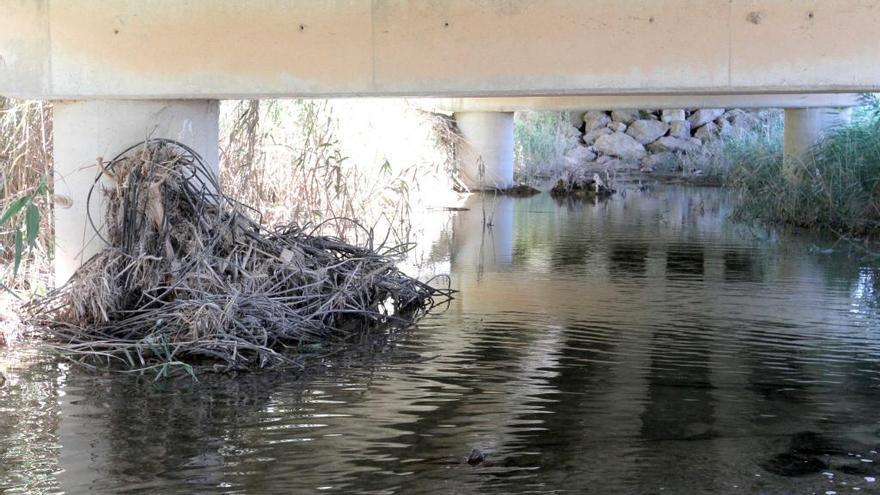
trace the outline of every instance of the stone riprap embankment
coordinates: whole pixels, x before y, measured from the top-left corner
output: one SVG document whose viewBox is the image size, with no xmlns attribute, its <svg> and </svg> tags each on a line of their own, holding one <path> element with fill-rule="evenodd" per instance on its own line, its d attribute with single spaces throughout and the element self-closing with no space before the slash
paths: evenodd
<svg viewBox="0 0 880 495">
<path fill-rule="evenodd" d="M 705 145 L 724 136 L 734 136 L 754 130 L 761 122 L 760 113 L 737 109 L 717 109 L 681 109 L 590 111 L 583 114 L 582 123 L 578 133 L 572 133 L 573 146 L 566 154 L 567 165 L 575 167 L 593 165 L 608 169 L 612 168 L 637 167 L 646 172 L 653 171 L 658 165 L 671 162 L 677 155 L 699 152 Z"/>
</svg>

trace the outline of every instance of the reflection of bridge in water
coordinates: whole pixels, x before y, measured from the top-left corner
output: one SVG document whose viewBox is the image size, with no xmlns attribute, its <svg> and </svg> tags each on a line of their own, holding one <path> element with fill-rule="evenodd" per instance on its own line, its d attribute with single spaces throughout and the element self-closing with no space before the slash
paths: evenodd
<svg viewBox="0 0 880 495">
<path fill-rule="evenodd" d="M 857 364 L 837 360 L 833 351 L 819 347 L 816 338 L 855 343 L 863 340 L 866 326 L 848 310 L 850 292 L 829 299 L 827 284 L 837 285 L 836 268 L 804 254 L 806 248 L 790 238 L 782 251 L 766 231 L 760 239 L 727 221 L 731 208 L 721 190 L 700 190 L 684 194 L 673 189 L 672 193 L 635 193 L 600 204 L 571 202 L 559 207 L 546 194 L 527 199 L 474 197 L 454 221 L 451 264 L 459 300 L 431 331 L 440 331 L 430 350 L 449 359 L 426 362 L 422 376 L 443 382 L 464 367 L 481 376 L 467 381 L 477 387 L 446 419 L 468 417 L 487 427 L 475 441 L 505 453 L 529 448 L 543 456 L 536 465 L 576 468 L 584 486 L 603 486 L 609 479 L 636 480 L 642 490 L 655 489 L 654 481 L 699 464 L 709 478 L 718 477 L 716 489 L 730 488 L 719 475 L 743 458 L 743 444 L 751 444 L 747 452 L 766 453 L 778 448 L 772 436 L 823 430 L 828 423 L 850 418 L 852 402 L 820 399 L 836 390 L 857 390 L 861 382 L 841 371 Z M 854 293 L 866 282 L 860 277 L 842 276 Z M 500 403 L 486 413 L 483 400 Z M 484 228 L 483 202 L 492 227 Z M 532 459 L 518 459 L 511 464 L 529 466 Z M 876 318 L 876 303 L 868 299 L 869 311 Z M 584 455 L 590 455 L 590 468 L 583 472 Z M 865 413 L 871 401 L 854 406 Z"/>
<path fill-rule="evenodd" d="M 761 469 L 761 463 L 786 449 L 799 432 L 816 432 L 853 452 L 867 455 L 866 445 L 880 442 L 875 432 L 878 336 L 877 272 L 860 268 L 842 255 L 810 255 L 798 239 L 756 238 L 725 220 L 730 210 L 721 191 L 672 189 L 655 193 L 634 193 L 599 204 L 571 202 L 558 206 L 550 197 L 486 200 L 493 227 L 484 231 L 479 198 L 469 200 L 470 211 L 455 213 L 448 242 L 434 254 L 450 263 L 458 295 L 447 312 L 429 317 L 393 350 L 297 381 L 268 376 L 206 378 L 191 390 L 153 388 L 125 377 L 97 377 L 48 365 L 30 371 L 41 387 L 7 397 L 4 407 L 33 414 L 31 418 L 11 414 L 0 419 L 0 429 L 10 432 L 15 417 L 38 465 L 58 475 L 67 491 L 121 491 L 138 485 L 165 491 L 207 491 L 222 483 L 256 492 L 270 485 L 415 492 L 437 488 L 482 493 L 564 485 L 606 487 L 612 492 L 643 493 L 664 486 L 668 492 L 726 492 L 735 484 L 752 493 L 784 482 Z M 458 464 L 473 446 L 487 450 L 495 466 L 477 469 Z M 33 400 L 49 400 L 41 410 L 25 409 Z"/>
</svg>

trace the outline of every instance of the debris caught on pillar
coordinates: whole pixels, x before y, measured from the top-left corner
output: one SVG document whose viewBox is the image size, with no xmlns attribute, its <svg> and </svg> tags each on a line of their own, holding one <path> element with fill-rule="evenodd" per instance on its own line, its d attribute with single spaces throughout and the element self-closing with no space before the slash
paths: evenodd
<svg viewBox="0 0 880 495">
<path fill-rule="evenodd" d="M 105 228 L 91 224 L 98 236 L 103 236 L 107 247 L 84 264 L 66 284 L 25 307 L 32 324 L 45 329 L 54 345 L 67 357 L 91 366 L 103 364 L 137 370 L 156 369 L 163 373 L 177 364 L 191 371 L 193 365 L 207 364 L 218 370 L 239 370 L 300 364 L 303 349 L 328 349 L 370 329 L 406 327 L 452 296 L 449 288 L 437 288 L 433 282 L 448 282 L 447 278 L 423 282 L 399 272 L 394 263 L 411 245 L 375 245 L 370 231 L 362 226 L 370 240 L 362 247 L 317 233 L 320 227 L 291 225 L 271 230 L 252 218 L 253 210 L 222 195 L 216 179 L 194 150 L 172 140 L 152 139 L 132 147 L 105 165 L 89 197 L 94 200 L 103 182 L 106 196 Z"/>
</svg>

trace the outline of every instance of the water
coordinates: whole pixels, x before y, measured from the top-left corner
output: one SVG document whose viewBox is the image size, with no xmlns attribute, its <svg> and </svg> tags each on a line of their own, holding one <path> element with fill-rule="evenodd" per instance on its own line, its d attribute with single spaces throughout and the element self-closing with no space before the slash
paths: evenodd
<svg viewBox="0 0 880 495">
<path fill-rule="evenodd" d="M 421 245 L 423 270 L 450 270 L 459 295 L 445 312 L 428 317 L 417 328 L 298 378 L 276 373 L 154 384 L 149 377 L 94 375 L 22 350 L 0 355 L 8 383 L 0 392 L 0 491 L 91 493 L 273 493 L 752 493 L 880 493 L 880 279 L 880 271 L 815 238 L 751 228 L 730 221 L 731 204 L 720 190 L 669 188 L 628 194 L 605 203 L 557 202 L 545 195 L 526 199 L 470 200 L 470 211 L 434 215 L 439 224 L 433 243 Z M 463 461 L 474 447 L 485 453 L 486 461 L 474 467 Z"/>
</svg>

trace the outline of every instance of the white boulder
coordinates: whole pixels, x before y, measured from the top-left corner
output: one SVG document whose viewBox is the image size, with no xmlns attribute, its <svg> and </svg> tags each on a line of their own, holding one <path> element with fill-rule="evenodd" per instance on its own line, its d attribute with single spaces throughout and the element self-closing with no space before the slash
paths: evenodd
<svg viewBox="0 0 880 495">
<path fill-rule="evenodd" d="M 607 128 L 610 129 L 615 132 L 624 132 L 628 129 L 626 124 L 622 122 L 613 121 L 609 124 L 608 124 Z"/>
<path fill-rule="evenodd" d="M 660 121 L 652 120 L 635 120 L 629 127 L 626 133 L 641 144 L 645 145 L 650 143 L 665 135 L 669 128 L 669 124 Z"/>
<path fill-rule="evenodd" d="M 644 146 L 632 137 L 624 133 L 612 133 L 598 138 L 594 145 L 595 149 L 599 152 L 606 155 L 617 157 L 627 160 L 639 160 L 647 154 Z"/>
<path fill-rule="evenodd" d="M 725 111 L 724 109 L 699 109 L 692 113 L 688 120 L 690 123 L 692 128 L 697 128 L 704 125 L 709 122 L 710 122 L 723 115 Z"/>
<path fill-rule="evenodd" d="M 677 121 L 684 121 L 686 117 L 684 109 L 663 109 L 661 112 L 661 120 L 664 122 L 669 123 Z"/>
<path fill-rule="evenodd" d="M 611 118 L 604 112 L 591 110 L 585 113 L 583 118 L 585 127 L 584 132 L 589 132 L 604 127 L 611 122 Z"/>
<path fill-rule="evenodd" d="M 628 125 L 640 118 L 639 117 L 639 110 L 627 110 L 615 110 L 611 112 L 611 117 L 612 121 L 616 122 L 620 122 Z"/>
<path fill-rule="evenodd" d="M 689 122 L 685 120 L 678 120 L 672 121 L 669 125 L 669 136 L 685 139 L 689 139 L 691 136 L 691 127 Z"/>
<path fill-rule="evenodd" d="M 665 136 L 652 143 L 647 146 L 647 149 L 653 153 L 657 153 L 669 151 L 674 152 L 692 152 L 696 151 L 700 148 L 701 142 L 698 138 L 695 143 L 693 139 L 685 139 L 669 136 Z"/>
<path fill-rule="evenodd" d="M 694 137 L 700 138 L 702 140 L 707 140 L 713 138 L 719 134 L 719 127 L 713 122 L 709 122 L 704 125 L 698 128 L 694 133 Z"/>
<path fill-rule="evenodd" d="M 601 128 L 586 132 L 583 137 L 583 141 L 588 145 L 594 144 L 597 139 L 602 136 L 610 134 L 614 131 L 606 127 Z"/>
</svg>

